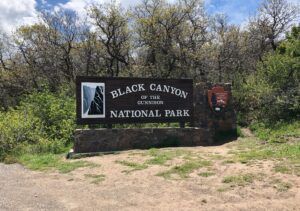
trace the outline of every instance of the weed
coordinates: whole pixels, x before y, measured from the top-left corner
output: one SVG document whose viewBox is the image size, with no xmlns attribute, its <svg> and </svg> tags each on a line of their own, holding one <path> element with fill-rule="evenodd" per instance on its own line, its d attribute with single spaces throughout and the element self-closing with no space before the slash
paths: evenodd
<svg viewBox="0 0 300 211">
<path fill-rule="evenodd" d="M 272 143 L 280 143 L 287 142 L 292 137 L 300 137 L 300 121 L 296 121 L 291 123 L 287 122 L 279 122 L 275 124 L 271 125 L 263 124 L 265 123 L 258 123 L 252 124 L 250 128 L 254 131 L 255 135 L 262 140 L 265 140 Z"/>
<path fill-rule="evenodd" d="M 116 162 L 116 163 L 132 168 L 132 169 L 128 171 L 129 170 L 125 170 L 124 172 L 129 173 L 133 171 L 142 170 L 148 168 L 148 166 L 144 164 L 134 163 L 136 162 L 131 162 L 123 160 L 121 161 L 118 160 L 114 162 Z"/>
<path fill-rule="evenodd" d="M 57 167 L 57 168 L 60 173 L 68 173 L 78 168 L 85 167 L 95 167 L 99 165 L 95 164 L 85 161 L 66 162 L 62 161 L 63 162 L 60 162 L 58 166 Z"/>
<path fill-rule="evenodd" d="M 146 153 L 142 152 L 132 152 L 128 153 L 128 156 L 146 156 Z"/>
<path fill-rule="evenodd" d="M 230 190 L 232 189 L 228 186 L 223 186 L 219 188 L 216 190 L 219 192 L 225 192 Z"/>
<path fill-rule="evenodd" d="M 5 164 L 13 164 L 18 162 L 18 160 L 15 156 L 9 155 L 5 156 L 5 157 L 3 161 Z"/>
<path fill-rule="evenodd" d="M 274 188 L 279 192 L 284 192 L 289 190 L 292 186 L 292 184 L 287 182 L 284 182 L 280 179 L 276 179 L 272 181 L 271 184 L 273 185 L 273 189 Z"/>
<path fill-rule="evenodd" d="M 280 164 L 282 165 L 277 165 L 274 167 L 274 171 L 277 172 L 283 173 L 286 174 L 291 174 L 291 170 L 288 166 L 284 165 Z"/>
<path fill-rule="evenodd" d="M 242 131 L 240 126 L 238 126 L 237 129 L 237 136 L 242 138 L 245 137 L 245 136 Z"/>
<path fill-rule="evenodd" d="M 225 177 L 222 181 L 224 183 L 230 184 L 231 187 L 240 186 L 245 186 L 251 183 L 253 183 L 254 179 L 254 175 L 252 174 L 242 174 L 244 175 L 229 176 Z"/>
<path fill-rule="evenodd" d="M 294 163 L 286 161 L 284 162 L 283 162 L 274 166 L 274 171 L 277 172 L 284 174 L 294 174 L 298 176 L 300 175 L 300 168 L 299 164 Z"/>
<path fill-rule="evenodd" d="M 233 159 L 242 163 L 247 163 L 254 160 L 265 160 L 269 159 L 284 160 L 288 162 L 293 164 L 300 163 L 300 144 L 299 142 L 293 143 L 282 143 L 280 144 L 276 143 L 276 144 L 267 142 L 263 144 L 262 142 L 258 142 L 252 139 L 248 139 L 249 142 L 248 145 L 249 146 L 253 145 L 246 150 L 242 151 L 236 151 L 234 154 Z"/>
<path fill-rule="evenodd" d="M 99 184 L 101 182 L 105 180 L 105 175 L 101 174 L 100 175 L 94 174 L 85 174 L 84 176 L 88 178 L 89 178 L 93 179 L 91 183 L 95 184 Z"/>
<path fill-rule="evenodd" d="M 236 162 L 233 160 L 225 160 L 221 163 L 224 164 L 231 164 Z"/>
<path fill-rule="evenodd" d="M 215 173 L 213 172 L 202 172 L 197 175 L 204 177 L 209 177 L 215 175 Z"/>
<path fill-rule="evenodd" d="M 209 157 L 211 159 L 217 160 L 221 160 L 225 158 L 224 156 L 217 154 L 208 154 L 207 157 Z"/>
<path fill-rule="evenodd" d="M 149 150 L 149 155 L 153 157 L 145 163 L 152 165 L 164 165 L 167 161 L 171 160 L 176 157 L 179 157 L 183 155 L 188 155 L 192 154 L 188 151 L 182 150 L 166 150 L 154 149 L 154 148 Z"/>
<path fill-rule="evenodd" d="M 161 176 L 167 179 L 170 179 L 173 174 L 177 175 L 181 178 L 187 178 L 190 173 L 199 168 L 209 166 L 211 165 L 211 162 L 207 160 L 196 160 L 192 161 L 188 161 L 181 165 L 176 166 L 171 168 L 171 169 L 161 173 L 157 174 L 157 176 Z"/>
<path fill-rule="evenodd" d="M 62 157 L 63 156 L 51 154 L 24 154 L 19 157 L 18 161 L 22 164 L 28 168 L 32 170 L 38 170 L 42 171 L 47 170 L 53 170 L 53 169 L 57 170 L 61 173 L 68 173 L 78 168 L 85 167 L 92 167 L 99 166 L 95 164 L 90 162 L 84 161 L 64 161 Z"/>
</svg>

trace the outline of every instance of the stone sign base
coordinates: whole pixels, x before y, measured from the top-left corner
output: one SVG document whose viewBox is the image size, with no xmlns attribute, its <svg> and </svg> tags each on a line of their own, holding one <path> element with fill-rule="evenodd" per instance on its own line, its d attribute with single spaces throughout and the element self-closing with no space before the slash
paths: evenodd
<svg viewBox="0 0 300 211">
<path fill-rule="evenodd" d="M 132 149 L 147 149 L 155 147 L 163 147 L 186 146 L 200 146 L 211 145 L 213 142 L 212 132 L 208 129 L 200 128 L 134 128 L 132 129 L 79 129 L 75 131 L 75 136 L 74 153 L 84 153 L 101 152 L 116 151 Z"/>
</svg>

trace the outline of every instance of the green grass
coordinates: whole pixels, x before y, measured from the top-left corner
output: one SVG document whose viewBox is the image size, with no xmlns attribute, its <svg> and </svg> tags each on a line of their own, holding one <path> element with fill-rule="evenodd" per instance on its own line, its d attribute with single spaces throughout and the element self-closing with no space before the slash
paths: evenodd
<svg viewBox="0 0 300 211">
<path fill-rule="evenodd" d="M 157 176 L 161 176 L 167 179 L 171 179 L 172 175 L 177 175 L 181 178 L 187 178 L 191 172 L 192 173 L 195 169 L 196 170 L 202 167 L 206 167 L 211 165 L 211 162 L 207 160 L 195 160 L 193 161 L 188 161 L 180 165 L 175 166 L 168 170 L 157 174 Z"/>
<path fill-rule="evenodd" d="M 202 172 L 198 174 L 199 176 L 204 177 L 209 177 L 215 175 L 215 173 L 213 172 Z"/>
<path fill-rule="evenodd" d="M 221 181 L 224 183 L 230 184 L 231 187 L 240 186 L 245 186 L 249 184 L 253 183 L 253 182 L 255 178 L 256 177 L 252 174 L 240 174 L 242 175 L 238 175 L 223 177 L 225 178 Z"/>
<path fill-rule="evenodd" d="M 221 163 L 224 164 L 231 164 L 235 163 L 235 161 L 230 159 L 226 160 L 225 160 Z"/>
<path fill-rule="evenodd" d="M 295 161 L 300 163 L 300 143 L 294 143 L 274 144 L 268 143 L 270 144 L 261 145 L 247 151 L 241 151 L 237 152 L 235 157 L 240 161 L 244 163 L 248 162 L 248 161 L 256 159 L 256 160 L 273 159 L 286 159 L 291 161 Z"/>
<path fill-rule="evenodd" d="M 300 175 L 300 142 L 298 141 L 300 137 L 300 122 L 299 122 L 287 123 L 279 123 L 275 124 L 271 127 L 270 125 L 266 126 L 267 125 L 261 123 L 253 124 L 251 127 L 252 130 L 258 138 L 252 137 L 246 137 L 235 142 L 234 145 L 237 150 L 231 150 L 230 153 L 232 156 L 227 159 L 224 163 L 233 162 L 240 162 L 248 165 L 259 160 L 272 160 L 280 163 L 274 166 L 274 171 L 286 174 L 291 174 Z"/>
<path fill-rule="evenodd" d="M 296 163 L 290 162 L 285 161 L 275 165 L 274 167 L 274 171 L 277 172 L 284 174 L 294 174 L 298 176 L 300 176 L 300 163 Z"/>
<path fill-rule="evenodd" d="M 292 189 L 292 184 L 287 182 L 285 182 L 280 179 L 276 179 L 272 181 L 271 182 L 272 186 L 273 184 L 273 188 L 274 188 L 279 192 L 285 192 L 289 190 L 291 187 Z"/>
<path fill-rule="evenodd" d="M 99 174 L 86 174 L 84 175 L 86 178 L 90 178 L 92 179 L 91 183 L 95 184 L 99 184 L 101 182 L 105 180 L 105 175 L 101 174 L 97 175 Z"/>
<path fill-rule="evenodd" d="M 225 158 L 224 156 L 218 154 L 214 154 L 210 153 L 211 154 L 207 154 L 206 157 L 209 157 L 209 159 L 217 160 L 221 160 Z"/>
<path fill-rule="evenodd" d="M 281 164 L 277 165 L 274 167 L 274 171 L 277 172 L 278 172 L 286 174 L 291 174 L 292 173 L 291 168 L 286 165 L 283 164 L 279 165 Z"/>
<path fill-rule="evenodd" d="M 242 131 L 240 126 L 237 126 L 237 136 L 242 138 L 245 137 L 245 136 Z"/>
<path fill-rule="evenodd" d="M 239 139 L 235 142 L 233 144 L 238 150 L 243 151 L 250 149 L 259 148 L 262 143 L 263 142 L 254 137 L 244 137 L 246 138 Z M 235 154 L 235 151 L 232 151 L 228 154 Z"/>
<path fill-rule="evenodd" d="M 143 152 L 130 152 L 129 151 L 128 156 L 146 156 L 147 154 Z"/>
<path fill-rule="evenodd" d="M 45 171 L 46 170 L 56 170 L 60 172 L 61 173 L 68 173 L 78 168 L 85 167 L 93 167 L 98 166 L 95 164 L 90 162 L 84 161 L 71 161 L 63 160 L 63 158 L 61 155 L 49 154 L 25 154 L 19 156 L 18 161 L 25 166 L 30 169 L 33 170 Z"/>
<path fill-rule="evenodd" d="M 300 165 L 299 167 L 300 159 L 300 142 L 282 143 L 276 143 L 272 142 L 262 143 L 263 142 L 258 143 L 255 141 L 251 141 L 254 143 L 256 143 L 253 147 L 246 150 L 240 151 L 236 151 L 233 156 L 232 159 L 239 162 L 247 164 L 259 160 L 269 160 L 280 161 L 281 165 L 275 165 L 274 170 L 275 172 L 279 172 L 287 174 L 291 174 L 300 175 Z M 249 141 L 251 142 L 250 138 Z"/>
<path fill-rule="evenodd" d="M 172 150 L 168 150 L 160 149 L 152 148 L 154 149 L 150 149 L 148 154 L 152 157 L 152 158 L 147 161 L 146 163 L 152 165 L 165 165 L 166 162 L 173 159 L 177 157 L 183 156 L 183 155 L 187 156 L 191 154 L 191 152 L 184 150 L 178 150 L 180 149 Z"/>
<path fill-rule="evenodd" d="M 231 188 L 227 186 L 223 186 L 219 188 L 216 190 L 219 192 L 225 192 L 231 190 Z"/>
<path fill-rule="evenodd" d="M 256 123 L 251 125 L 250 128 L 255 134 L 259 139 L 264 140 L 270 142 L 279 143 L 283 143 L 291 140 L 294 138 L 300 138 L 300 121 L 297 121 L 293 122 L 279 122 L 275 124 L 269 125 L 262 123 Z"/>
<path fill-rule="evenodd" d="M 129 173 L 133 171 L 135 171 L 142 170 L 148 168 L 148 166 L 147 165 L 134 162 L 132 162 L 124 160 L 116 160 L 118 161 L 114 161 L 117 163 L 131 168 L 131 170 L 126 170 L 122 172 Z"/>
</svg>

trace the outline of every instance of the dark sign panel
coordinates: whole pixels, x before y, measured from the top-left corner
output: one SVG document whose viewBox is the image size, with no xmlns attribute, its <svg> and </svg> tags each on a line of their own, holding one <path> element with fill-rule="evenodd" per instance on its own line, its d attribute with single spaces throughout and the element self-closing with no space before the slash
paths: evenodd
<svg viewBox="0 0 300 211">
<path fill-rule="evenodd" d="M 193 110 L 193 83 L 191 79 L 160 79 L 138 78 L 110 78 L 88 77 L 77 77 L 76 84 L 77 106 L 77 124 L 113 123 L 164 122 L 187 122 L 192 120 Z"/>
<path fill-rule="evenodd" d="M 228 101 L 228 92 L 224 90 L 225 89 L 221 86 L 215 86 L 210 90 L 208 90 L 208 101 L 211 108 L 214 112 L 218 113 L 222 112 L 226 108 Z"/>
</svg>

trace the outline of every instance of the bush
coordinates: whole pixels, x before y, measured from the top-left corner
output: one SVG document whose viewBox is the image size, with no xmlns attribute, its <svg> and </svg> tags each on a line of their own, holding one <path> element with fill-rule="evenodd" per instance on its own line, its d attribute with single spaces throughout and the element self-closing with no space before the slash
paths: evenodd
<svg viewBox="0 0 300 211">
<path fill-rule="evenodd" d="M 26 96 L 16 108 L 5 111 L 0 111 L 0 160 L 3 160 L 8 154 L 17 154 L 24 151 L 33 153 L 46 152 L 60 153 L 65 150 L 65 147 L 71 143 L 73 137 L 73 133 L 76 126 L 75 121 L 75 102 L 74 97 L 68 96 L 64 93 L 59 95 L 47 91 L 43 92 L 36 92 Z"/>
<path fill-rule="evenodd" d="M 299 118 L 300 112 L 300 42 L 300 27 L 294 27 L 291 33 L 287 36 L 287 40 L 283 41 L 275 53 L 268 54 L 258 66 L 257 72 L 247 77 L 245 83 L 241 84 L 242 85 L 234 90 L 234 95 L 240 104 L 240 109 L 243 113 L 243 118 L 248 121 L 256 120 L 268 122 L 274 122 L 283 120 L 286 121 Z"/>
<path fill-rule="evenodd" d="M 33 115 L 38 118 L 42 122 L 43 130 L 47 135 L 47 139 L 56 140 L 60 140 L 65 143 L 68 143 L 72 138 L 73 132 L 76 126 L 75 121 L 75 102 L 74 97 L 67 96 L 65 93 L 58 95 L 52 94 L 48 92 L 42 93 L 35 93 L 28 96 L 21 104 L 21 110 L 27 109 L 32 111 Z"/>
<path fill-rule="evenodd" d="M 33 144 L 37 142 L 42 135 L 42 131 L 40 127 L 41 123 L 39 119 L 34 116 L 31 111 L 21 111 L 12 109 L 6 112 L 0 112 L 0 132 L 1 130 L 0 137 L 0 159 L 2 159 L 14 149 L 18 146 L 20 146 L 26 142 Z"/>
</svg>

